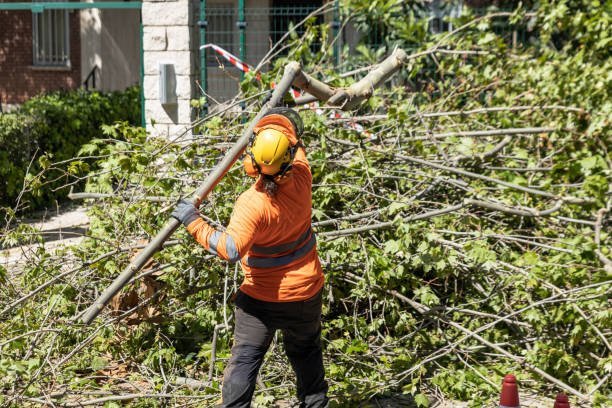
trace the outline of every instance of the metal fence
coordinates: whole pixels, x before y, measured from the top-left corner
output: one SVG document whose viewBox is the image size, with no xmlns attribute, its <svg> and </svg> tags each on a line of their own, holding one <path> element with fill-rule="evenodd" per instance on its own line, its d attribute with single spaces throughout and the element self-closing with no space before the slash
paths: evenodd
<svg viewBox="0 0 612 408">
<path fill-rule="evenodd" d="M 216 5 L 207 7 L 201 16 L 206 22 L 202 43 L 211 43 L 220 46 L 252 66 L 256 65 L 281 38 L 285 35 L 292 25 L 296 25 L 319 7 L 312 6 L 254 7 L 240 9 L 240 5 L 229 3 L 223 6 Z M 203 77 L 201 83 L 203 90 L 211 99 L 212 104 L 225 102 L 237 94 L 242 73 L 211 49 L 206 50 L 205 65 L 200 71 Z M 384 40 L 384 21 L 370 25 L 366 32 L 358 32 L 352 25 L 340 25 L 337 9 L 329 8 L 326 12 L 314 18 L 314 24 L 329 23 L 329 37 L 333 38 L 339 28 L 343 27 L 340 37 L 347 44 L 354 45 L 361 41 L 373 47 L 379 46 Z M 527 41 L 527 31 L 524 25 L 511 25 L 506 17 L 499 17 L 491 20 L 492 30 L 501 36 L 512 46 L 516 46 Z M 454 28 L 447 18 L 460 17 L 463 7 L 454 7 L 448 10 L 441 10 L 424 11 L 423 18 L 429 20 L 429 31 L 434 32 L 446 32 Z M 476 15 L 487 14 L 489 9 L 469 9 Z M 306 27 L 302 26 L 295 30 L 299 36 L 304 33 Z M 331 52 L 339 54 L 342 49 L 338 45 Z M 339 55 L 335 55 L 334 61 L 339 61 Z M 313 48 L 319 48 L 321 44 L 314 44 Z"/>
<path fill-rule="evenodd" d="M 238 7 L 228 5 L 226 6 L 211 6 L 206 8 L 205 15 L 206 21 L 205 38 L 203 42 L 218 45 L 254 67 L 288 31 L 292 25 L 296 25 L 318 8 L 313 6 L 267 7 L 245 8 L 241 17 Z M 230 64 L 212 49 L 206 51 L 206 68 L 200 71 L 206 74 L 206 78 L 200 82 L 214 102 L 223 102 L 233 97 L 237 92 L 242 73 Z M 295 31 L 300 35 L 304 33 L 305 27 L 300 27 Z M 323 24 L 323 16 L 319 16 L 315 22 Z"/>
</svg>

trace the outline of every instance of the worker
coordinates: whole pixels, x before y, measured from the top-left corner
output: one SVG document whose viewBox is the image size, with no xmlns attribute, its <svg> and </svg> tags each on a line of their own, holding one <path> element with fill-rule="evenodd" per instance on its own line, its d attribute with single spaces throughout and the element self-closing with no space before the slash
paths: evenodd
<svg viewBox="0 0 612 408">
<path fill-rule="evenodd" d="M 301 407 L 326 407 L 328 402 L 321 347 L 321 320 L 323 273 L 317 253 L 315 236 L 311 228 L 312 175 L 300 137 L 304 126 L 296 111 L 286 108 L 274 108 L 257 123 L 244 159 L 245 172 L 257 180 L 237 200 L 226 231 L 219 231 L 202 219 L 194 205 L 186 200 L 180 201 L 172 215 L 187 227 L 188 232 L 211 253 L 231 262 L 241 261 L 244 279 L 235 297 L 235 317 L 234 340 L 230 359 L 224 373 L 222 392 L 222 407 L 250 407 L 258 373 L 276 330 L 282 330 L 285 351 L 295 373 L 297 382 L 297 394 Z"/>
</svg>

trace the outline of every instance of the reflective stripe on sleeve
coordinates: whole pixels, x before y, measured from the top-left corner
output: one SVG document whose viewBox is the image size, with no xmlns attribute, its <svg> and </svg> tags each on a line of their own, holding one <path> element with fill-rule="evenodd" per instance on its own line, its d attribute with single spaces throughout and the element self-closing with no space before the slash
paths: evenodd
<svg viewBox="0 0 612 408">
<path fill-rule="evenodd" d="M 226 236 L 226 243 L 225 247 L 227 256 L 229 261 L 232 262 L 236 262 L 240 259 L 240 255 L 235 243 L 235 242 L 232 237 L 228 234 Z"/>
<path fill-rule="evenodd" d="M 250 256 L 246 259 L 246 263 L 249 267 L 262 268 L 269 268 L 283 266 L 291 263 L 301 258 L 310 252 L 315 245 L 316 241 L 315 235 L 313 232 L 310 239 L 305 245 L 291 253 L 280 257 L 256 257 Z"/>
<path fill-rule="evenodd" d="M 209 238 L 209 247 L 208 251 L 215 255 L 218 255 L 217 250 L 217 246 L 222 233 L 219 231 L 214 231 Z"/>
<path fill-rule="evenodd" d="M 304 243 L 308 238 L 312 231 L 313 230 L 309 227 L 298 239 L 294 241 L 273 246 L 264 246 L 254 245 L 251 247 L 251 251 L 257 253 L 257 254 L 268 255 L 278 254 L 292 250 L 298 247 Z"/>
</svg>

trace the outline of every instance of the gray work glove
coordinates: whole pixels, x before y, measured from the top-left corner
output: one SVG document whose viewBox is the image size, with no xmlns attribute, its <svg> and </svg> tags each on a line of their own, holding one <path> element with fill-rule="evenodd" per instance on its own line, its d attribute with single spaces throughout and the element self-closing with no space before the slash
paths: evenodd
<svg viewBox="0 0 612 408">
<path fill-rule="evenodd" d="M 200 217 L 199 211 L 197 209 L 191 202 L 185 199 L 179 201 L 176 207 L 171 214 L 171 216 L 181 222 L 185 226 L 187 226 L 194 221 Z"/>
</svg>

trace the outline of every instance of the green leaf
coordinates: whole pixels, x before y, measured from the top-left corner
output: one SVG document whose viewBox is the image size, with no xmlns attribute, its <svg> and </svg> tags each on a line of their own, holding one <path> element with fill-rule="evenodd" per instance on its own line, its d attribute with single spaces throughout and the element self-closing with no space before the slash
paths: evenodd
<svg viewBox="0 0 612 408">
<path fill-rule="evenodd" d="M 414 291 L 415 295 L 419 298 L 420 302 L 428 306 L 435 306 L 440 304 L 440 300 L 432 290 L 429 286 L 423 286 Z"/>
<path fill-rule="evenodd" d="M 90 367 L 92 371 L 98 371 L 104 369 L 108 364 L 107 360 L 101 357 L 95 357 L 91 360 Z"/>
<path fill-rule="evenodd" d="M 608 167 L 605 161 L 600 155 L 594 155 L 589 157 L 585 158 L 580 161 L 580 165 L 582 169 L 584 174 L 588 176 L 589 175 L 594 174 L 596 170 L 605 169 Z"/>
<path fill-rule="evenodd" d="M 429 400 L 427 396 L 421 393 L 414 395 L 414 400 L 417 406 L 418 407 L 422 407 L 426 408 L 430 406 L 430 404 Z"/>
<path fill-rule="evenodd" d="M 38 159 L 39 166 L 44 170 L 49 168 L 51 165 L 50 156 L 46 154 L 41 156 Z"/>
</svg>

